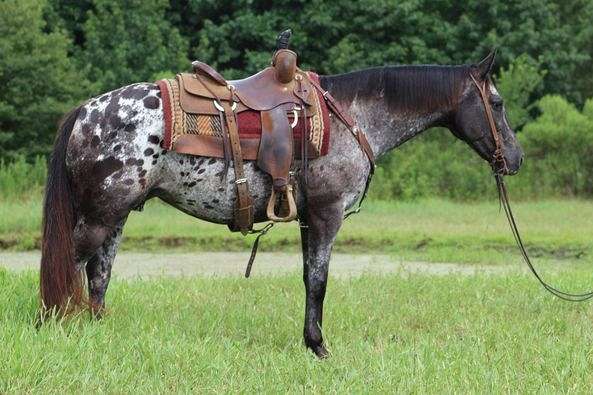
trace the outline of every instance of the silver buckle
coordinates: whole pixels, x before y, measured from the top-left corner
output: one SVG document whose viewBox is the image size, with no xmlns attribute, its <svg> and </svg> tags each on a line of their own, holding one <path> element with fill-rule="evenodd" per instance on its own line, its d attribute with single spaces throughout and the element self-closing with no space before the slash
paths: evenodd
<svg viewBox="0 0 593 395">
<path fill-rule="evenodd" d="M 293 114 L 293 120 L 290 126 L 291 126 L 292 130 L 293 129 L 297 126 L 299 117 L 298 114 L 298 113 L 296 108 L 292 110 Z M 300 111 L 300 108 L 299 109 Z"/>
<path fill-rule="evenodd" d="M 247 179 L 245 178 L 242 178 L 235 180 L 235 183 L 238 184 L 246 183 L 247 181 Z"/>
<path fill-rule="evenodd" d="M 222 106 L 217 100 L 213 100 L 214 105 L 217 110 L 221 112 L 224 112 L 224 108 Z M 237 103 L 233 101 L 232 105 L 231 106 L 231 110 L 234 112 L 237 106 Z"/>
</svg>

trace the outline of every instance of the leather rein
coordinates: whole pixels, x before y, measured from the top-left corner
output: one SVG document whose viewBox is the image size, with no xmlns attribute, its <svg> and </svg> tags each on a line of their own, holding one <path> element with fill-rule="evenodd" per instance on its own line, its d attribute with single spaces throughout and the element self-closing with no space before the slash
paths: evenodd
<svg viewBox="0 0 593 395">
<path fill-rule="evenodd" d="M 471 78 L 480 93 L 493 139 L 495 144 L 495 151 L 491 162 L 494 174 L 496 180 L 500 203 L 504 209 L 506 217 L 514 237 L 523 259 L 540 284 L 549 292 L 555 296 L 563 300 L 573 302 L 582 302 L 593 298 L 593 291 L 577 294 L 564 292 L 548 284 L 540 275 L 533 265 L 529 256 L 526 250 L 520 234 L 511 208 L 507 189 L 503 179 L 503 175 L 508 169 L 503 150 L 502 137 L 496 126 L 486 91 L 487 81 L 484 81 L 480 84 L 476 78 L 470 73 Z M 497 169 L 496 164 L 502 165 Z"/>
</svg>

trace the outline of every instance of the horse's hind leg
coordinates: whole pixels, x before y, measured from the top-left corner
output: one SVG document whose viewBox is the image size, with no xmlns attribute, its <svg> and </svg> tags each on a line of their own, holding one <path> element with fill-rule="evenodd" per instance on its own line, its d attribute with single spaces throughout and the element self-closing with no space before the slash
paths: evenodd
<svg viewBox="0 0 593 395">
<path fill-rule="evenodd" d="M 89 299 L 92 315 L 97 318 L 100 318 L 105 306 L 105 296 L 111 276 L 111 269 L 120 243 L 124 225 L 126 220 L 124 219 L 108 234 L 103 243 L 90 258 L 86 265 L 86 272 L 88 281 Z"/>
<path fill-rule="evenodd" d="M 312 350 L 318 357 L 324 358 L 329 354 L 323 344 L 322 327 L 323 303 L 327 286 L 328 270 L 332 246 L 342 222 L 343 209 L 341 204 L 334 204 L 321 207 L 309 207 L 307 219 L 308 230 L 304 230 L 301 235 L 308 241 L 302 244 L 309 250 L 304 252 L 304 269 L 303 278 L 306 290 L 306 301 L 304 331 L 304 339 L 306 346 Z"/>
</svg>

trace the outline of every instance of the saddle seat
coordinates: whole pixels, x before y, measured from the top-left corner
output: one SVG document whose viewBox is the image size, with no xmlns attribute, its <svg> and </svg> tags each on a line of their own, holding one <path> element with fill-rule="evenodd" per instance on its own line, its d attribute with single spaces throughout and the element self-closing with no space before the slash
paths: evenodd
<svg viewBox="0 0 593 395">
<path fill-rule="evenodd" d="M 202 63 L 195 74 L 183 73 L 178 76 L 182 87 L 180 97 L 182 109 L 187 112 L 199 114 L 217 115 L 219 111 L 212 100 L 231 101 L 236 103 L 235 113 L 247 110 L 268 111 L 280 106 L 289 113 L 296 109 L 300 111 L 303 103 L 307 108 L 307 117 L 313 116 L 315 112 L 313 99 L 314 89 L 308 82 L 303 72 L 297 71 L 293 80 L 287 83 L 281 83 L 275 78 L 276 71 L 274 67 L 269 67 L 245 79 L 225 81 L 225 85 L 220 84 L 218 80 L 200 78 L 199 73 L 205 69 Z M 194 96 L 212 99 L 209 101 L 197 101 Z M 200 62 L 194 62 L 194 71 Z M 232 97 L 230 87 L 234 88 Z"/>
<path fill-rule="evenodd" d="M 260 111 L 262 132 L 257 155 L 257 166 L 272 177 L 273 186 L 267 208 L 268 219 L 277 222 L 287 222 L 296 218 L 297 212 L 290 172 L 294 154 L 292 129 L 301 117 L 306 124 L 308 118 L 315 114 L 314 96 L 316 93 L 306 74 L 296 67 L 296 53 L 287 49 L 279 49 L 274 55 L 271 66 L 245 79 L 228 81 L 209 65 L 198 61 L 192 62 L 194 74 L 183 73 L 178 75 L 180 105 L 184 112 L 203 115 L 220 115 L 223 127 L 223 143 L 227 164 L 232 157 L 239 196 L 234 223 L 230 228 L 245 233 L 252 229 L 253 219 L 251 203 L 246 180 L 243 176 L 241 149 L 237 129 L 236 114 L 248 110 Z M 303 132 L 303 139 L 307 138 Z"/>
</svg>

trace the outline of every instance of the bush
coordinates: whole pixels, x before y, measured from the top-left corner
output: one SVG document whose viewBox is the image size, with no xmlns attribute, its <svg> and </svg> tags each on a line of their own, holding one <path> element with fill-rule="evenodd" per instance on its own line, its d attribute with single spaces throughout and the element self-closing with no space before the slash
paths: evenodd
<svg viewBox="0 0 593 395">
<path fill-rule="evenodd" d="M 0 199 L 4 200 L 19 199 L 24 197 L 31 198 L 39 198 L 42 193 L 47 171 L 47 167 L 45 158 L 38 156 L 32 163 L 28 163 L 22 155 L 15 160 L 8 163 L 4 160 L 0 161 L 0 190 L 1 192 Z"/>
<path fill-rule="evenodd" d="M 524 193 L 534 196 L 550 196 L 593 197 L 593 99 L 587 100 L 582 112 L 563 98 L 558 96 L 546 96 L 537 104 L 542 114 L 537 120 L 526 125 L 519 139 L 525 151 L 526 162 L 520 178 L 528 181 Z"/>
<path fill-rule="evenodd" d="M 379 162 L 376 176 L 371 189 L 371 196 L 380 199 L 412 199 L 428 197 L 440 197 L 461 200 L 475 199 L 495 196 L 494 182 L 490 174 L 490 169 L 487 163 L 480 158 L 464 143 L 458 140 L 447 130 L 439 128 L 425 133 L 412 142 L 407 143 L 393 151 Z"/>
</svg>

